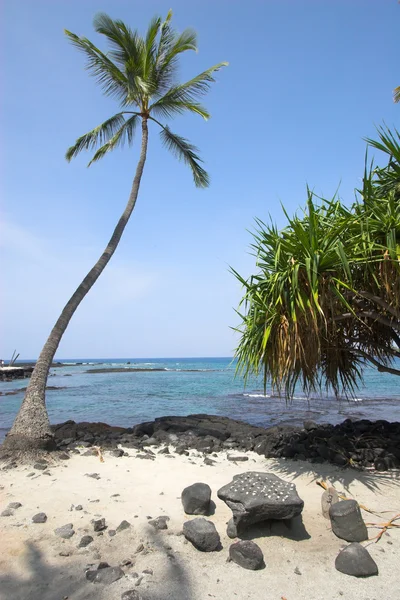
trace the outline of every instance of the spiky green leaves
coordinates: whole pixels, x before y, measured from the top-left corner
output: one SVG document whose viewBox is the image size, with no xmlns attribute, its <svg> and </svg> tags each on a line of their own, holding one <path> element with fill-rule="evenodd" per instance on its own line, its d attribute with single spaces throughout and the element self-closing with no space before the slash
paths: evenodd
<svg viewBox="0 0 400 600">
<path fill-rule="evenodd" d="M 307 392 L 330 386 L 337 395 L 352 393 L 359 383 L 364 365 L 370 363 L 387 372 L 400 374 L 389 366 L 394 357 L 400 357 L 400 201 L 396 201 L 394 191 L 387 187 L 387 171 L 394 173 L 399 166 L 400 137 L 399 132 L 379 131 L 380 141 L 372 144 L 390 155 L 389 166 L 364 174 L 369 183 L 363 186 L 363 197 L 349 209 L 336 199 L 329 201 L 320 199 L 318 203 L 310 192 L 304 215 L 289 217 L 287 228 L 279 231 L 272 225 L 267 226 L 258 220 L 253 247 L 257 260 L 257 272 L 247 280 L 233 271 L 245 290 L 239 313 L 242 322 L 238 329 L 240 340 L 237 350 L 238 370 L 246 376 L 262 372 L 275 388 L 285 391 L 287 397 L 292 397 L 298 381 Z"/>
</svg>

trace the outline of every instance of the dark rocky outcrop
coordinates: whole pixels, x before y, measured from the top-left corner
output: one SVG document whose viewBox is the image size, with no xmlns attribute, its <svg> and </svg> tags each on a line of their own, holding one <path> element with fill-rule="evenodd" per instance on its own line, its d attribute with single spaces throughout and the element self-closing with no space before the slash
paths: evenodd
<svg viewBox="0 0 400 600">
<path fill-rule="evenodd" d="M 303 428 L 290 425 L 274 426 L 266 429 L 224 417 L 200 414 L 185 417 L 175 416 L 163 417 L 128 428 L 110 426 L 104 423 L 76 423 L 72 421 L 53 426 L 56 441 L 59 449 L 73 449 L 77 446 L 100 445 L 103 449 L 116 450 L 119 444 L 125 447 L 145 450 L 148 444 L 173 447 L 180 454 L 186 454 L 189 449 L 195 449 L 205 454 L 223 450 L 244 452 L 251 450 L 268 458 L 289 458 L 295 460 L 307 460 L 317 463 L 328 462 L 339 466 L 374 467 L 379 470 L 386 470 L 400 467 L 400 423 L 392 423 L 382 420 L 374 421 L 364 420 L 354 421 L 347 419 L 339 425 L 321 424 L 306 421 Z"/>
</svg>

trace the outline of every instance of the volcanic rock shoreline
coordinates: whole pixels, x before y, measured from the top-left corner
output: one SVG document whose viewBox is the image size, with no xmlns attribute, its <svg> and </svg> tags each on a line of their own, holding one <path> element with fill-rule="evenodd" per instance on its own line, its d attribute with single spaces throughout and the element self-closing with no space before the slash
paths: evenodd
<svg viewBox="0 0 400 600">
<path fill-rule="evenodd" d="M 149 446 L 173 446 L 177 454 L 187 454 L 190 449 L 195 449 L 205 454 L 210 454 L 220 451 L 253 451 L 268 458 L 287 458 L 297 460 L 305 460 L 315 463 L 329 463 L 342 467 L 374 468 L 379 471 L 400 468 L 400 423 L 381 420 L 374 421 L 364 420 L 353 421 L 349 419 L 338 425 L 322 424 L 306 421 L 302 427 L 283 425 L 266 428 L 259 427 L 225 417 L 202 414 L 184 416 L 166 416 L 128 428 L 110 426 L 104 423 L 78 423 L 71 421 L 52 426 L 55 436 L 58 448 L 62 450 L 73 450 L 79 447 L 99 446 L 103 449 L 117 449 L 120 444 L 126 448 L 134 448 L 146 451 Z"/>
</svg>

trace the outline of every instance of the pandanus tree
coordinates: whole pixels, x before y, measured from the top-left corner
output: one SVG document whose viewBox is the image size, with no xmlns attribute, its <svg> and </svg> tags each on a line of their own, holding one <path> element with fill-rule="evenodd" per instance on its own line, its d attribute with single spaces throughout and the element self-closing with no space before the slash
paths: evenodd
<svg viewBox="0 0 400 600">
<path fill-rule="evenodd" d="M 190 167 L 195 185 L 200 188 L 206 188 L 209 184 L 209 177 L 203 166 L 196 147 L 185 138 L 172 132 L 168 125 L 161 121 L 186 113 L 194 113 L 206 120 L 210 117 L 205 107 L 200 104 L 199 98 L 207 92 L 211 83 L 215 81 L 213 76 L 226 62 L 218 63 L 185 83 L 177 83 L 177 68 L 180 55 L 188 50 L 197 51 L 196 32 L 189 28 L 178 34 L 171 26 L 171 10 L 164 21 L 157 17 L 152 20 L 144 37 L 119 20 L 114 20 L 105 14 L 98 14 L 94 20 L 94 30 L 105 37 L 111 49 L 106 54 L 85 37 L 66 31 L 67 38 L 85 56 L 89 73 L 94 76 L 105 94 L 118 102 L 119 112 L 76 140 L 75 144 L 68 149 L 65 157 L 69 161 L 84 150 L 95 150 L 89 165 L 94 163 L 119 146 L 133 144 L 137 129 L 141 128 L 141 150 L 128 202 L 103 253 L 69 299 L 53 328 L 41 352 L 31 377 L 21 408 L 3 445 L 3 450 L 18 450 L 51 449 L 54 444 L 45 402 L 45 390 L 50 367 L 62 337 L 74 313 L 85 296 L 96 282 L 113 255 L 116 249 L 136 203 L 147 154 L 149 122 L 159 128 L 162 143 L 177 157 L 182 160 Z"/>
<path fill-rule="evenodd" d="M 362 379 L 363 369 L 368 365 L 376 367 L 379 371 L 400 375 L 396 361 L 400 353 L 400 133 L 380 127 L 378 140 L 367 142 L 390 157 L 386 167 L 366 167 L 362 187 L 354 204 L 348 208 L 337 197 L 329 200 L 315 197 L 309 190 L 306 209 L 303 214 L 287 217 L 288 225 L 282 230 L 258 221 L 253 246 L 257 268 L 256 274 L 246 279 L 233 272 L 245 288 L 239 312 L 242 321 L 238 328 L 240 338 L 237 350 L 238 371 L 245 376 L 264 374 L 264 386 L 268 381 L 288 398 L 292 398 L 298 382 L 306 392 L 317 392 L 323 387 L 332 389 L 336 395 L 353 393 Z"/>
</svg>

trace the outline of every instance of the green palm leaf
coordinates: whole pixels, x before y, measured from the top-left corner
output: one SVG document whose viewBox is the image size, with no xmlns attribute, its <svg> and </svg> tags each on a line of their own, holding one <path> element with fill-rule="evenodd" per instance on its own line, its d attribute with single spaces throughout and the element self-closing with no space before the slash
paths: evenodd
<svg viewBox="0 0 400 600">
<path fill-rule="evenodd" d="M 69 161 L 83 150 L 94 149 L 98 144 L 102 145 L 118 132 L 125 124 L 125 118 L 123 113 L 118 113 L 106 121 L 89 132 L 78 138 L 75 144 L 68 149 L 66 153 L 66 159 Z"/>
<path fill-rule="evenodd" d="M 164 145 L 179 159 L 189 165 L 192 171 L 193 177 L 196 187 L 200 187 L 204 188 L 209 186 L 209 177 L 206 171 L 201 167 L 200 162 L 203 162 L 198 155 L 198 149 L 186 139 L 171 132 L 168 126 L 163 126 L 160 122 L 156 121 L 161 127 L 160 137 Z"/>
<path fill-rule="evenodd" d="M 132 144 L 137 124 L 139 119 L 139 115 L 134 115 L 127 120 L 109 140 L 97 150 L 90 162 L 88 163 L 88 167 L 102 158 L 109 152 L 120 146 L 124 145 L 126 140 L 130 146 Z"/>
<path fill-rule="evenodd" d="M 81 38 L 65 29 L 65 33 L 73 45 L 79 50 L 84 53 L 87 59 L 87 69 L 96 79 L 103 89 L 104 93 L 108 96 L 116 97 L 119 101 L 123 102 L 126 97 L 126 77 L 116 65 L 86 38 Z"/>
</svg>

